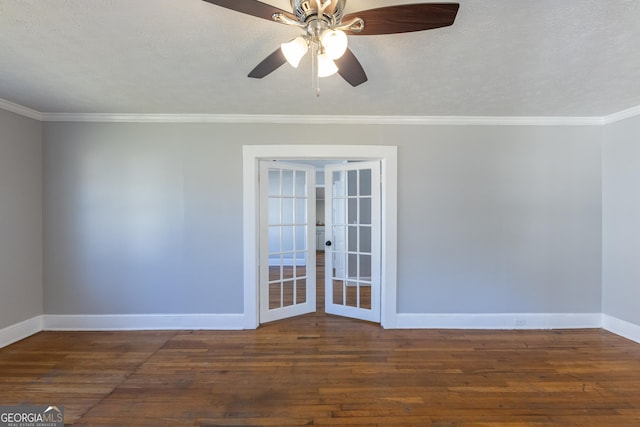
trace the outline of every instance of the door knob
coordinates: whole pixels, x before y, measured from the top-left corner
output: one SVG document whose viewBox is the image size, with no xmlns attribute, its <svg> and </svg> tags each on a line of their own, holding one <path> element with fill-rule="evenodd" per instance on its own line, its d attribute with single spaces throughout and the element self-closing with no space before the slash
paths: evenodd
<svg viewBox="0 0 640 427">
<path fill-rule="evenodd" d="M 326 247 L 327 246 L 331 246 L 332 244 L 333 243 L 329 240 L 325 242 Z"/>
</svg>

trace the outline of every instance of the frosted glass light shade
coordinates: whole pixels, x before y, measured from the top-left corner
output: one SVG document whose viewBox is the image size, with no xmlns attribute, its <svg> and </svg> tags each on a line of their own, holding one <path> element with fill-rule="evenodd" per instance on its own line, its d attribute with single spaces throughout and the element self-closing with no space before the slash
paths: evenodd
<svg viewBox="0 0 640 427">
<path fill-rule="evenodd" d="M 327 77 L 332 75 L 338 72 L 338 68 L 332 59 L 325 54 L 320 54 L 322 55 L 318 55 L 318 77 Z"/>
<path fill-rule="evenodd" d="M 323 46 L 328 57 L 334 60 L 338 59 L 343 56 L 347 48 L 348 44 L 348 40 L 346 35 L 343 31 L 339 30 L 326 30 L 321 36 L 321 42 Z"/>
<path fill-rule="evenodd" d="M 295 68 L 297 68 L 302 58 L 306 53 L 308 49 L 308 45 L 304 37 L 300 36 L 288 42 L 281 44 L 281 50 L 287 61 L 291 65 Z"/>
</svg>

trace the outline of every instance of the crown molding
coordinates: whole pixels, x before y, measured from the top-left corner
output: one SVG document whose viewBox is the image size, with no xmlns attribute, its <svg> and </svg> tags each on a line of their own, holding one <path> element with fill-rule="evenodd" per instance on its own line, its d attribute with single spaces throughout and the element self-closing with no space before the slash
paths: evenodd
<svg viewBox="0 0 640 427">
<path fill-rule="evenodd" d="M 601 117 L 534 117 L 466 116 L 385 116 L 363 115 L 342 116 L 334 115 L 254 115 L 232 114 L 85 114 L 42 113 L 42 120 L 48 122 L 118 122 L 141 123 L 230 123 L 263 124 L 315 124 L 370 125 L 374 124 L 383 125 L 465 125 L 480 126 L 485 125 L 508 126 L 576 126 L 589 125 L 598 126 L 604 124 Z"/>
<path fill-rule="evenodd" d="M 607 125 L 616 122 L 629 118 L 640 116 L 640 106 L 636 106 L 607 116 L 603 117 L 603 124 Z"/>
<path fill-rule="evenodd" d="M 0 109 L 2 109 L 11 112 L 40 121 L 43 121 L 43 114 L 37 111 L 23 106 L 0 98 Z"/>
<path fill-rule="evenodd" d="M 360 115 L 279 115 L 245 114 L 121 114 L 99 113 L 50 113 L 37 111 L 0 98 L 0 109 L 8 111 L 44 122 L 91 122 L 114 123 L 180 123 L 279 124 L 320 124 L 369 125 L 373 124 L 388 125 L 427 125 L 472 126 L 602 126 L 633 117 L 640 116 L 640 106 L 627 109 L 607 116 L 563 117 L 541 116 L 394 116 Z"/>
</svg>

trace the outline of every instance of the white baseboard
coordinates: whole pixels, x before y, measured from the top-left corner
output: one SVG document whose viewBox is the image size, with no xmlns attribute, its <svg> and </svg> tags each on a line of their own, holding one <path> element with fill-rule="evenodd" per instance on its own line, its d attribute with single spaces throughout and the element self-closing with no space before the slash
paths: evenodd
<svg viewBox="0 0 640 427">
<path fill-rule="evenodd" d="M 43 316 L 40 315 L 7 327 L 0 329 L 0 349 L 30 336 L 41 331 L 43 328 Z"/>
<path fill-rule="evenodd" d="M 70 331 L 145 330 L 241 330 L 244 326 L 244 314 L 158 314 L 148 315 L 44 315 L 43 330 Z"/>
<path fill-rule="evenodd" d="M 615 334 L 639 343 L 640 343 L 640 325 L 634 324 L 615 317 L 603 314 L 603 323 L 602 327 L 606 330 Z"/>
<path fill-rule="evenodd" d="M 43 330 L 70 330 L 74 331 L 127 330 L 236 330 L 245 329 L 245 316 L 241 314 L 160 314 L 156 315 L 47 315 L 37 316 L 19 323 L 0 329 L 0 349 Z M 420 314 L 398 313 L 395 328 L 403 329 L 550 329 L 601 328 L 634 341 L 640 343 L 640 326 L 611 316 L 598 313 L 584 313 L 572 314 L 550 313 L 450 314 Z"/>
<path fill-rule="evenodd" d="M 527 313 L 467 314 L 420 314 L 398 313 L 396 328 L 403 329 L 557 329 L 598 328 L 602 327 L 602 315 L 598 313 Z"/>
</svg>

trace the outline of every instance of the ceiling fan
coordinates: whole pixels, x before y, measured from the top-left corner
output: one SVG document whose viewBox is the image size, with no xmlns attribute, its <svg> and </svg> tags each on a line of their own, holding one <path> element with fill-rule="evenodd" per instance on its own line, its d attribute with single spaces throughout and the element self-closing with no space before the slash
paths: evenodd
<svg viewBox="0 0 640 427">
<path fill-rule="evenodd" d="M 256 0 L 203 0 L 210 3 L 256 17 L 299 28 L 304 31 L 304 34 L 282 45 L 254 68 L 247 76 L 253 78 L 263 78 L 287 62 L 296 68 L 304 55 L 311 50 L 314 85 L 319 96 L 319 78 L 337 73 L 354 87 L 366 82 L 368 78 L 361 64 L 348 47 L 347 35 L 378 35 L 411 32 L 433 29 L 453 25 L 459 7 L 459 3 L 430 3 L 410 4 L 382 7 L 344 15 L 346 0 L 291 0 L 292 13 Z"/>
</svg>

